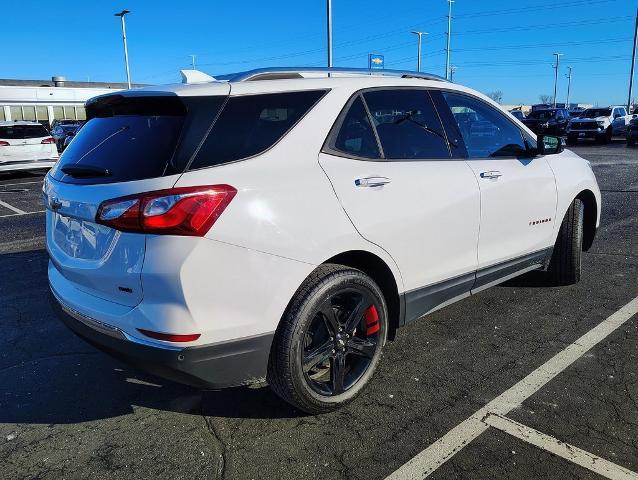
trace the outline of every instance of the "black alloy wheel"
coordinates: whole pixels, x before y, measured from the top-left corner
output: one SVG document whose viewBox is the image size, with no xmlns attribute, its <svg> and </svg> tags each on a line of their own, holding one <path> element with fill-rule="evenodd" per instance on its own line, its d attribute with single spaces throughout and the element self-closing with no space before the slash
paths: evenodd
<svg viewBox="0 0 638 480">
<path fill-rule="evenodd" d="M 297 290 L 290 303 L 275 334 L 269 361 L 267 379 L 271 387 L 283 400 L 308 413 L 315 414 L 332 411 L 351 401 L 365 386 L 373 374 L 380 359 L 387 338 L 388 322 L 387 306 L 380 288 L 370 277 L 360 270 L 336 264 L 324 264 L 316 269 Z"/>
<path fill-rule="evenodd" d="M 369 367 L 379 346 L 379 336 L 380 328 L 378 311 L 374 300 L 369 293 L 360 288 L 355 287 L 338 293 L 326 299 L 308 326 L 304 339 L 304 347 L 300 352 L 305 380 L 314 391 L 323 396 L 333 396 L 342 394 L 356 384 Z"/>
</svg>

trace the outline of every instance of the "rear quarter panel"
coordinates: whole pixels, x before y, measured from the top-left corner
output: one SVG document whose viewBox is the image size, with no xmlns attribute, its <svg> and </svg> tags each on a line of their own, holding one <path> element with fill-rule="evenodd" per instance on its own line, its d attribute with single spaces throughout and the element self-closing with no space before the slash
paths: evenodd
<svg viewBox="0 0 638 480">
<path fill-rule="evenodd" d="M 399 291 L 404 291 L 400 273 L 394 261 L 383 249 L 361 237 L 342 208 L 327 177 L 319 165 L 318 156 L 324 141 L 341 109 L 354 90 L 344 88 L 331 90 L 279 143 L 261 155 L 225 165 L 188 172 L 182 175 L 176 186 L 228 183 L 238 189 L 237 194 L 207 235 L 210 239 L 286 258 L 316 266 L 336 255 L 351 250 L 369 251 L 383 259 L 393 272 Z M 299 285 L 305 277 L 297 279 Z"/>
</svg>

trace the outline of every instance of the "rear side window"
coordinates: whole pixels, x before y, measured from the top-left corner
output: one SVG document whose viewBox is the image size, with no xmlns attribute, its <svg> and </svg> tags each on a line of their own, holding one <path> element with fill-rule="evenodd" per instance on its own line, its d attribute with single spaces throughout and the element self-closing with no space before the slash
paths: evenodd
<svg viewBox="0 0 638 480">
<path fill-rule="evenodd" d="M 186 109 L 177 97 L 126 97 L 115 95 L 100 98 L 96 103 L 86 106 L 89 119 L 62 155 L 52 174 L 55 179 L 73 183 L 106 183 L 127 181 L 158 177 L 164 175 L 176 148 L 186 114 Z M 93 176 L 66 174 L 61 170 L 69 166 L 107 172 L 102 175 Z"/>
<path fill-rule="evenodd" d="M 363 95 L 372 116 L 385 158 L 393 160 L 446 159 L 450 157 L 446 136 L 429 94 L 426 90 L 395 89 L 397 90 L 376 90 L 365 92 Z"/>
<path fill-rule="evenodd" d="M 230 97 L 213 126 L 189 168 L 191 170 L 213 166 L 240 160 L 260 154 L 274 145 L 305 115 L 326 92 L 322 90 L 252 95 Z"/>
<path fill-rule="evenodd" d="M 367 112 L 360 96 L 357 96 L 351 105 L 341 124 L 331 149 L 344 153 L 351 156 L 373 159 L 380 159 L 380 153 L 377 141 Z"/>
<path fill-rule="evenodd" d="M 47 137 L 49 134 L 43 126 L 39 125 L 13 125 L 9 126 L 0 126 L 0 138 L 5 139 L 27 139 Z"/>
</svg>

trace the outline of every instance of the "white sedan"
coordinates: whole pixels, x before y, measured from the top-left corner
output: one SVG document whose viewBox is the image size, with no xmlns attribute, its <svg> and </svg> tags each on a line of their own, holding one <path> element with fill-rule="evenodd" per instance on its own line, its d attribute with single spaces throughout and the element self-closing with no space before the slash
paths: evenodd
<svg viewBox="0 0 638 480">
<path fill-rule="evenodd" d="M 17 170 L 51 168 L 59 158 L 55 141 L 44 126 L 36 122 L 20 121 L 6 121 L 0 123 L 0 172 Z"/>
</svg>

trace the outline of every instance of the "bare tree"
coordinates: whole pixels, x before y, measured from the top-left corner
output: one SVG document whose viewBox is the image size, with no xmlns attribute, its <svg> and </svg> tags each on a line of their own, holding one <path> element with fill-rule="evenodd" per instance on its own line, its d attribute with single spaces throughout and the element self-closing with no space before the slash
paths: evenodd
<svg viewBox="0 0 638 480">
<path fill-rule="evenodd" d="M 553 97 L 554 96 L 550 95 L 543 94 L 539 96 L 540 101 L 544 104 L 549 104 L 553 103 Z"/>
<path fill-rule="evenodd" d="M 496 102 L 500 104 L 502 102 L 503 96 L 503 92 L 499 90 L 495 91 L 487 93 L 487 96 Z"/>
</svg>

